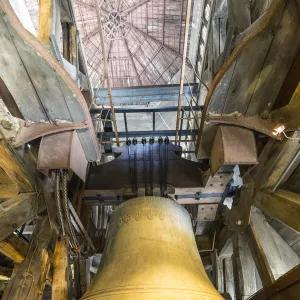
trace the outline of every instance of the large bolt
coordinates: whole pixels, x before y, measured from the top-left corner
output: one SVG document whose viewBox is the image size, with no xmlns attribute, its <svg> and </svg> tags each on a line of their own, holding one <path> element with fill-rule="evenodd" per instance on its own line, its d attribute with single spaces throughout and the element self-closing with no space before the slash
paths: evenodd
<svg viewBox="0 0 300 300">
<path fill-rule="evenodd" d="M 6 120 L 2 120 L 1 123 L 2 127 L 7 130 L 11 130 L 13 125 L 13 123 L 10 123 L 12 122 Z"/>
</svg>

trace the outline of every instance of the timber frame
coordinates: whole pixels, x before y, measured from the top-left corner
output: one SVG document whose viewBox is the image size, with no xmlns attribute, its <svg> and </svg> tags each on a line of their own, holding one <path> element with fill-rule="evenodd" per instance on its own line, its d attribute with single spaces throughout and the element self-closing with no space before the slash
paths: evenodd
<svg viewBox="0 0 300 300">
<path fill-rule="evenodd" d="M 299 270 L 300 260 L 300 80 L 300 17 L 299 0 L 272 0 L 269 6 L 256 0 L 223 0 L 218 3 L 211 1 L 212 17 L 206 24 L 208 31 L 206 41 L 199 39 L 199 46 L 205 43 L 205 50 L 198 62 L 200 67 L 195 71 L 198 85 L 185 85 L 181 77 L 180 87 L 185 91 L 198 89 L 197 108 L 182 106 L 188 111 L 187 121 L 194 120 L 193 128 L 188 121 L 185 141 L 196 143 L 186 152 L 195 152 L 199 161 L 185 164 L 196 165 L 202 179 L 198 187 L 167 186 L 164 195 L 185 206 L 192 218 L 198 249 L 208 275 L 221 294 L 229 294 L 232 299 L 288 299 L 300 294 Z M 79 37 L 71 0 L 39 0 L 39 31 L 37 39 L 25 31 L 15 15 L 7 0 L 0 0 L 0 38 L 7 37 L 7 44 L 0 42 L 0 48 L 20 77 L 13 77 L 4 66 L 4 60 L 0 60 L 0 257 L 0 295 L 5 299 L 49 299 L 46 292 L 51 291 L 53 299 L 67 300 L 74 293 L 78 300 L 86 291 L 99 264 L 98 254 L 103 252 L 110 215 L 115 207 L 127 199 L 146 194 L 146 190 L 132 184 L 117 186 L 114 177 L 120 167 L 116 158 L 110 165 L 116 165 L 114 173 L 103 175 L 109 182 L 97 190 L 98 177 L 94 177 L 95 186 L 90 179 L 93 170 L 105 171 L 109 164 L 100 166 L 101 154 L 97 137 L 106 137 L 101 143 L 106 144 L 107 153 L 112 152 L 112 145 L 119 142 L 118 137 L 132 137 L 138 134 L 126 131 L 118 133 L 114 114 L 133 112 L 122 108 L 114 109 L 110 86 L 104 93 L 109 94 L 99 100 L 89 80 L 83 46 Z M 241 161 L 225 161 L 226 148 L 213 147 L 226 138 L 223 134 L 226 130 L 246 133 L 250 141 L 246 148 L 251 150 L 247 161 L 243 152 Z M 109 101 L 110 108 L 91 107 L 94 101 Z M 59 52 L 57 25 L 62 25 L 62 53 Z M 155 132 L 155 113 L 174 108 L 150 108 L 145 109 L 153 113 Z M 151 188 L 154 195 L 161 195 L 159 183 Z M 100 117 L 101 126 L 94 126 L 92 117 Z M 275 135 L 273 130 L 281 124 L 285 130 Z M 227 145 L 244 142 L 243 138 L 228 141 Z M 40 65 L 30 64 L 30 57 L 36 58 Z M 232 207 L 225 205 L 226 198 L 232 199 Z M 233 176 L 242 181 L 241 185 L 233 183 Z M 240 147 L 231 147 L 236 157 Z M 222 162 L 213 170 L 212 161 Z M 17 89 L 15 81 L 20 79 L 22 86 Z M 102 34 L 97 27 L 91 34 Z M 233 168 L 240 164 L 240 174 Z M 187 60 L 186 67 L 191 67 L 191 63 Z M 62 97 L 52 97 L 59 92 Z M 41 87 L 49 86 L 49 92 Z M 199 170 L 205 165 L 206 172 Z"/>
</svg>

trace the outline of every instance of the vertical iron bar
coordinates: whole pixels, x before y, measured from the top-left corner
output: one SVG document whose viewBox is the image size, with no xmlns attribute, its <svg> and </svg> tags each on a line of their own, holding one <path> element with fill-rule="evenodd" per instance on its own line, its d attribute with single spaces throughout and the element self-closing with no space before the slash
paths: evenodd
<svg viewBox="0 0 300 300">
<path fill-rule="evenodd" d="M 124 112 L 123 115 L 124 117 L 125 131 L 128 132 L 128 130 L 127 117 L 126 112 Z"/>
<path fill-rule="evenodd" d="M 191 10 L 191 0 L 187 0 L 186 20 L 185 28 L 184 45 L 182 63 L 181 73 L 180 82 L 180 88 L 178 100 L 177 120 L 176 121 L 176 130 L 175 143 L 177 146 L 178 142 L 178 134 L 180 122 L 181 104 L 182 100 L 183 88 L 185 72 L 185 68 L 187 52 L 188 41 L 189 31 L 190 16 Z"/>
<path fill-rule="evenodd" d="M 103 55 L 104 67 L 104 77 L 106 78 L 107 84 L 108 93 L 111 109 L 115 136 L 117 144 L 118 147 L 119 145 L 119 140 L 117 126 L 116 119 L 113 102 L 112 95 L 112 93 L 110 81 L 108 69 L 107 54 L 106 55 L 105 45 L 102 27 L 101 16 L 101 8 L 100 8 L 98 0 L 94 0 L 95 4 L 97 19 L 99 28 L 100 42 L 102 50 Z"/>
</svg>

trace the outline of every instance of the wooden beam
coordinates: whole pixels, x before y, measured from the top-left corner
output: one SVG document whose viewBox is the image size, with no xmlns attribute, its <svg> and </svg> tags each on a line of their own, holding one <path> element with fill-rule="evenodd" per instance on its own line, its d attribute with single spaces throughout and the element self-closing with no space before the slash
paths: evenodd
<svg viewBox="0 0 300 300">
<path fill-rule="evenodd" d="M 277 295 L 281 297 L 280 299 L 298 299 L 300 292 L 300 265 L 299 265 L 281 277 L 273 283 L 265 287 L 252 296 L 249 300 L 258 300 L 273 299 L 277 299 L 273 296 Z"/>
<path fill-rule="evenodd" d="M 299 257 L 268 222 L 262 212 L 258 209 L 252 207 L 251 214 L 251 220 L 250 225 L 254 236 L 253 238 L 248 234 L 250 245 L 250 249 L 252 245 L 254 260 L 256 257 L 256 261 L 262 282 L 266 284 L 270 284 L 300 263 L 300 259 Z"/>
<path fill-rule="evenodd" d="M 32 180 L 28 179 L 30 178 L 30 174 L 25 170 L 22 163 L 14 153 L 13 151 L 3 139 L 1 142 L 0 140 L 0 166 L 11 180 L 13 182 L 17 185 L 18 190 L 20 193 L 25 192 L 31 192 L 34 190 Z"/>
<path fill-rule="evenodd" d="M 38 29 L 39 27 L 38 34 L 38 38 L 45 43 L 50 45 L 51 41 L 50 42 L 50 37 L 52 32 L 53 12 L 53 0 L 40 0 L 39 3 L 39 20 Z"/>
<path fill-rule="evenodd" d="M 33 219 L 37 214 L 45 209 L 45 205 L 43 197 L 38 197 L 37 193 L 22 193 L 16 197 L 5 201 L 0 204 L 0 241 L 2 240 L 11 234 L 17 229 L 27 222 Z"/>
<path fill-rule="evenodd" d="M 43 216 L 38 216 L 36 220 L 36 224 L 32 239 L 30 244 L 29 251 L 24 261 L 20 265 L 16 265 L 11 278 L 5 291 L 2 299 L 6 300 L 19 299 L 17 300 L 37 299 L 41 299 L 43 294 L 47 276 L 50 268 L 50 258 L 47 250 L 49 246 L 52 236 L 52 231 L 49 224 L 48 215 Z"/>
<path fill-rule="evenodd" d="M 233 253 L 232 258 L 234 278 L 235 291 L 236 299 L 239 300 L 246 299 L 260 289 L 261 285 L 257 281 L 256 269 L 254 261 L 252 257 L 250 249 L 247 243 L 246 237 L 244 233 L 235 232 L 232 239 L 233 243 Z"/>
<path fill-rule="evenodd" d="M 6 267 L 0 266 L 0 281 L 4 281 L 9 280 L 13 271 L 13 269 Z M 0 295 L 1 297 L 1 292 Z"/>
<path fill-rule="evenodd" d="M 274 192 L 268 189 L 264 190 L 261 190 L 256 193 L 253 204 L 260 209 L 265 213 L 270 216 L 275 218 L 292 228 L 298 232 L 300 232 L 300 224 L 299 220 L 300 212 L 300 195 L 295 193 L 280 189 Z"/>
<path fill-rule="evenodd" d="M 24 260 L 28 250 L 28 245 L 22 238 L 18 238 L 16 235 L 12 234 L 6 238 L 2 241 L 0 241 L 0 252 L 9 258 L 16 263 L 20 263 Z"/>
<path fill-rule="evenodd" d="M 268 261 L 262 245 L 259 238 L 257 233 L 253 225 L 253 221 L 250 221 L 250 223 L 246 231 L 246 232 L 248 239 L 248 244 L 251 250 L 252 255 L 256 265 L 256 267 L 260 276 L 263 286 L 267 286 L 266 285 L 274 282 L 275 281 L 270 265 Z"/>
<path fill-rule="evenodd" d="M 69 243 L 68 237 L 65 236 L 56 242 L 53 259 L 53 271 L 52 294 L 52 299 L 66 300 L 68 299 L 69 281 L 68 283 L 69 271 L 69 266 L 68 241 Z"/>
</svg>

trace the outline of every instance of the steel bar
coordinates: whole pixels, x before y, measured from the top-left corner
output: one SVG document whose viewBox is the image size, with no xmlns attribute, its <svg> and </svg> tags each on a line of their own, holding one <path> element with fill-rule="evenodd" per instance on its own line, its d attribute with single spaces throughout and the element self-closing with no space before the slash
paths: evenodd
<svg viewBox="0 0 300 300">
<path fill-rule="evenodd" d="M 119 138 L 141 137 L 149 137 L 156 136 L 156 137 L 163 136 L 168 136 L 168 137 L 177 135 L 176 134 L 176 130 L 159 130 L 155 131 L 135 131 L 123 132 L 119 132 Z M 100 133 L 102 132 L 98 133 L 97 134 L 98 137 L 109 138 L 114 138 L 114 133 L 112 132 L 106 132 Z M 198 132 L 198 130 L 183 130 L 179 133 L 184 136 L 189 135 L 196 135 Z"/>
<path fill-rule="evenodd" d="M 177 101 L 180 85 L 157 85 L 155 86 L 142 86 L 136 87 L 116 88 L 112 88 L 112 92 L 113 102 L 115 104 L 143 103 L 155 102 L 168 101 Z M 100 89 L 94 89 L 95 99 L 96 97 L 96 103 L 100 105 L 103 104 L 109 104 L 108 93 L 108 88 L 102 88 Z M 192 94 L 197 93 L 198 84 L 191 84 L 191 91 L 188 84 L 184 84 L 184 92 L 188 99 L 192 101 Z"/>
<path fill-rule="evenodd" d="M 177 106 L 161 106 L 157 107 L 133 107 L 135 108 L 127 107 L 119 107 L 115 108 L 115 113 L 147 113 L 168 112 L 176 112 L 177 110 Z M 96 114 L 101 112 L 105 113 L 111 109 L 109 108 L 92 108 L 90 111 L 91 114 Z M 182 106 L 182 110 L 187 111 L 192 111 L 190 110 L 197 111 L 201 111 L 202 107 L 200 106 L 196 106 L 192 107 L 188 106 Z"/>
<path fill-rule="evenodd" d="M 102 51 L 104 63 L 104 76 L 106 79 L 107 83 L 108 95 L 111 108 L 113 122 L 114 128 L 114 133 L 116 140 L 118 147 L 119 145 L 119 140 L 117 126 L 116 119 L 113 102 L 112 98 L 112 94 L 110 81 L 108 69 L 108 65 L 106 53 L 105 45 L 102 27 L 101 16 L 101 9 L 97 0 L 95 0 L 95 4 L 97 17 L 99 29 L 100 40 Z"/>
<path fill-rule="evenodd" d="M 182 139 L 184 140 L 179 140 L 179 142 L 186 143 L 194 143 L 194 140 L 186 139 Z M 100 144 L 114 144 L 117 142 L 113 141 L 101 141 Z M 182 153 L 194 153 L 194 151 L 182 151 Z M 168 142 L 173 143 L 175 142 L 175 140 L 171 140 Z M 125 141 L 124 142 L 125 144 Z"/>
<path fill-rule="evenodd" d="M 177 144 L 179 136 L 180 116 L 181 110 L 181 106 L 183 91 L 183 87 L 185 75 L 185 70 L 187 51 L 188 44 L 189 28 L 190 19 L 191 7 L 191 0 L 187 0 L 186 20 L 185 27 L 184 46 L 182 60 L 182 64 L 180 82 L 180 88 L 178 100 L 177 120 L 176 121 L 176 131 L 175 144 Z"/>
</svg>

